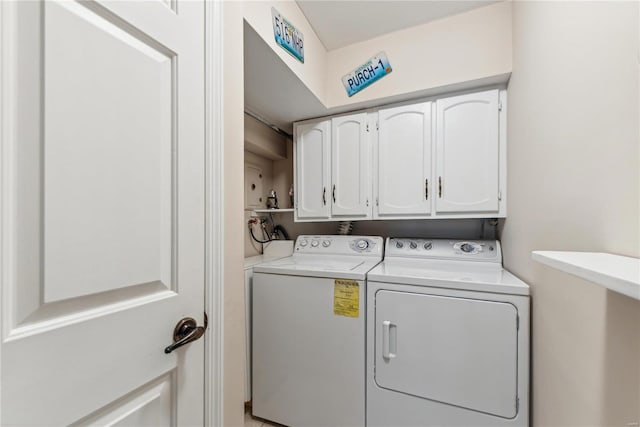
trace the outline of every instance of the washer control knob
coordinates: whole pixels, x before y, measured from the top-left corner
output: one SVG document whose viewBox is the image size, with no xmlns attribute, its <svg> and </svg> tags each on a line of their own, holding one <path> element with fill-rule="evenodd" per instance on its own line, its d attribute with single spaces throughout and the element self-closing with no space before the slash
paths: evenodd
<svg viewBox="0 0 640 427">
<path fill-rule="evenodd" d="M 396 241 L 396 247 L 399 248 L 403 248 L 404 245 L 402 241 Z"/>
<path fill-rule="evenodd" d="M 431 250 L 432 248 L 432 242 L 429 242 L 425 243 L 423 247 L 424 247 L 425 250 Z"/>
<path fill-rule="evenodd" d="M 331 243 L 331 241 L 329 240 L 325 240 L 322 242 L 322 246 L 325 247 L 329 247 Z"/>
<path fill-rule="evenodd" d="M 361 239 L 356 242 L 356 247 L 360 250 L 364 250 L 368 248 L 369 247 L 369 243 L 367 240 Z"/>
<path fill-rule="evenodd" d="M 308 245 L 308 241 L 305 239 L 304 239 L 300 241 L 299 244 L 302 247 L 306 247 Z"/>
<path fill-rule="evenodd" d="M 417 243 L 413 241 L 411 242 L 410 243 L 410 248 L 412 249 L 416 249 L 417 247 Z"/>
<path fill-rule="evenodd" d="M 313 247 L 318 247 L 319 243 L 320 242 L 316 240 L 312 240 L 311 245 Z"/>
</svg>

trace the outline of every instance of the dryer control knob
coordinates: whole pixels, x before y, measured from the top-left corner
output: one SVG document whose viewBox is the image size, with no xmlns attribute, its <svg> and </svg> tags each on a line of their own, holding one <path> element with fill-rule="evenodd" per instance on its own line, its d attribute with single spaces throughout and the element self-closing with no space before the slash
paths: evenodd
<svg viewBox="0 0 640 427">
<path fill-rule="evenodd" d="M 322 246 L 325 247 L 329 247 L 331 243 L 331 241 L 329 240 L 325 240 L 322 242 Z"/>
<path fill-rule="evenodd" d="M 474 253 L 474 251 L 477 251 L 476 247 L 472 244 L 470 243 L 464 243 L 460 245 L 460 249 L 462 252 L 469 253 Z"/>
<path fill-rule="evenodd" d="M 399 248 L 403 248 L 404 245 L 403 242 L 399 241 L 396 242 L 396 247 Z"/>
<path fill-rule="evenodd" d="M 311 242 L 311 246 L 313 247 L 317 247 L 319 244 L 320 243 L 316 240 L 314 240 Z"/>
<path fill-rule="evenodd" d="M 302 247 L 306 247 L 308 243 L 308 241 L 306 240 L 301 240 L 299 244 Z"/>
<path fill-rule="evenodd" d="M 369 242 L 366 240 L 363 239 L 356 241 L 355 245 L 357 249 L 362 250 L 364 250 L 368 248 L 369 246 Z"/>
<path fill-rule="evenodd" d="M 416 249 L 417 247 L 417 243 L 412 241 L 411 243 L 410 241 L 410 248 L 412 249 Z"/>
<path fill-rule="evenodd" d="M 431 250 L 432 248 L 432 243 L 430 242 L 426 242 L 428 243 L 425 243 L 423 247 L 424 247 L 425 250 Z"/>
</svg>

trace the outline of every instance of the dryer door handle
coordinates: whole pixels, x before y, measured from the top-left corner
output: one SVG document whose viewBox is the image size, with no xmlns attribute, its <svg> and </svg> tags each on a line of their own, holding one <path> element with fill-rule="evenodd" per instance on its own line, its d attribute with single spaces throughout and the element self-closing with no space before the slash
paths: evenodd
<svg viewBox="0 0 640 427">
<path fill-rule="evenodd" d="M 382 357 L 388 360 L 396 357 L 397 345 L 397 326 L 390 321 L 386 320 L 382 322 Z"/>
</svg>

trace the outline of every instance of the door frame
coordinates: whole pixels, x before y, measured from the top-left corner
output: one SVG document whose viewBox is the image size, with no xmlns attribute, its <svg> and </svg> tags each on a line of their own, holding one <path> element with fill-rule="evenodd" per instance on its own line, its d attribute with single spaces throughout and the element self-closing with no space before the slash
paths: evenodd
<svg viewBox="0 0 640 427">
<path fill-rule="evenodd" d="M 206 159 L 205 170 L 206 180 L 205 193 L 206 197 L 205 228 L 205 310 L 209 315 L 209 333 L 205 335 L 205 348 L 204 421 L 206 426 L 223 426 L 223 358 L 222 354 L 224 322 L 223 302 L 224 253 L 223 249 L 224 235 L 224 187 L 223 110 L 222 106 L 223 90 L 223 77 L 222 58 L 223 42 L 222 1 L 205 1 L 205 123 Z"/>
<path fill-rule="evenodd" d="M 6 200 L 14 197 L 13 193 L 6 193 L 10 188 L 10 175 L 12 171 L 12 166 L 8 159 L 11 135 L 12 129 L 8 129 L 11 105 L 8 101 L 9 96 L 8 77 L 9 72 L 8 66 L 12 59 L 12 50 L 8 50 L 8 44 L 13 28 L 10 24 L 5 2 L 0 2 L 0 313 L 4 310 L 4 285 L 7 278 L 6 266 L 10 244 L 9 239 L 13 240 L 13 234 L 9 229 Z M 4 314 L 0 314 L 0 378 L 2 373 L 2 343 L 5 327 Z M 2 420 L 2 385 L 0 381 L 0 420 Z"/>
<path fill-rule="evenodd" d="M 204 423 L 209 426 L 222 426 L 223 415 L 222 410 L 223 383 L 222 348 L 223 331 L 222 288 L 224 269 L 223 243 L 224 231 L 223 198 L 224 194 L 222 134 L 223 128 L 222 97 L 222 65 L 220 53 L 223 47 L 222 32 L 222 2 L 205 1 L 205 174 L 205 207 L 205 310 L 209 315 L 209 333 L 205 335 L 205 352 Z M 11 175 L 14 166 L 11 162 L 12 118 L 13 112 L 9 94 L 11 90 L 8 83 L 11 72 L 10 66 L 15 60 L 14 52 L 8 48 L 14 28 L 5 2 L 0 2 L 0 195 L 0 285 L 8 280 L 6 267 L 11 261 L 11 248 L 14 238 L 9 222 L 7 206 L 16 195 L 11 189 Z M 5 327 L 3 316 L 0 314 L 0 341 Z M 4 286 L 0 286 L 0 308 L 4 303 Z M 2 368 L 2 348 L 0 344 L 0 371 Z M 3 389 L 0 383 L 0 403 Z M 2 408 L 0 404 L 0 419 L 2 419 Z"/>
</svg>

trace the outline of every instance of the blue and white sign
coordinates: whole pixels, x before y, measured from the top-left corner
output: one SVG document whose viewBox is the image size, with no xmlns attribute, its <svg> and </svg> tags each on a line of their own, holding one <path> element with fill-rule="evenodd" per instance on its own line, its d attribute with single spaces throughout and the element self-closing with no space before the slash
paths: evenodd
<svg viewBox="0 0 640 427">
<path fill-rule="evenodd" d="M 276 42 L 289 53 L 301 62 L 304 63 L 304 45 L 303 34 L 292 25 L 289 21 L 282 17 L 276 9 L 272 7 L 273 26 L 275 39 Z"/>
<path fill-rule="evenodd" d="M 391 73 L 392 69 L 385 52 L 381 52 L 365 63 L 341 78 L 349 97 L 357 93 L 388 74 Z"/>
</svg>

